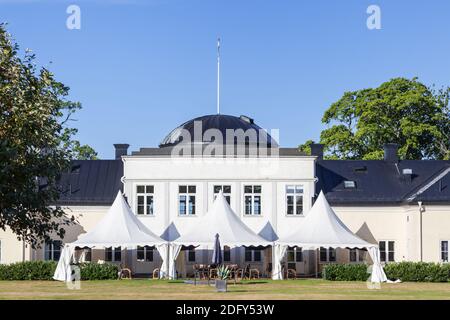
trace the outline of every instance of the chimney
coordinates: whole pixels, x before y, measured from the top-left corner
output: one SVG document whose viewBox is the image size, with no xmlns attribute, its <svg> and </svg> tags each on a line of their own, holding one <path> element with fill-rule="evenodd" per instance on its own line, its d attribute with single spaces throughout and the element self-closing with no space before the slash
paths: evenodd
<svg viewBox="0 0 450 320">
<path fill-rule="evenodd" d="M 115 150 L 115 159 L 117 160 L 121 159 L 122 156 L 126 156 L 128 150 L 129 144 L 114 144 Z"/>
<path fill-rule="evenodd" d="M 319 144 L 313 143 L 310 145 L 311 151 L 311 155 L 313 156 L 317 156 L 318 161 L 323 159 L 323 152 L 324 148 L 323 144 Z"/>
<path fill-rule="evenodd" d="M 393 163 L 397 163 L 398 161 L 398 149 L 399 145 L 395 143 L 388 143 L 383 146 L 384 152 L 384 159 L 385 161 Z"/>
</svg>

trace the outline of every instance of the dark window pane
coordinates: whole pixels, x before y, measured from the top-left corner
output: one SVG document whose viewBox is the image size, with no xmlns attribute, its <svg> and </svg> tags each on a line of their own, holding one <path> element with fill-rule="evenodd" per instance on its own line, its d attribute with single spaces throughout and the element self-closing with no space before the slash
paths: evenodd
<svg viewBox="0 0 450 320">
<path fill-rule="evenodd" d="M 146 192 L 149 193 L 154 193 L 154 186 L 146 186 Z"/>
<path fill-rule="evenodd" d="M 223 260 L 226 262 L 230 262 L 231 260 L 231 252 L 230 248 L 225 246 L 224 248 L 223 255 Z"/>
<path fill-rule="evenodd" d="M 114 261 L 121 261 L 121 249 L 120 247 L 116 247 L 114 251 Z"/>
<path fill-rule="evenodd" d="M 393 262 L 394 260 L 394 252 L 389 252 L 388 254 L 388 258 L 390 262 Z"/>
<path fill-rule="evenodd" d="M 137 186 L 137 193 L 144 193 L 145 191 L 145 187 L 143 186 Z"/>
<path fill-rule="evenodd" d="M 110 246 L 109 248 L 105 248 L 105 261 L 112 261 L 112 249 Z"/>
<path fill-rule="evenodd" d="M 137 249 L 137 260 L 144 260 L 144 247 L 138 246 Z"/>
<path fill-rule="evenodd" d="M 153 249 L 148 247 L 146 247 L 146 261 L 151 262 L 153 261 Z"/>
<path fill-rule="evenodd" d="M 137 214 L 142 215 L 144 214 L 144 205 L 138 205 L 138 210 Z"/>
<path fill-rule="evenodd" d="M 356 256 L 357 254 L 355 249 L 351 249 L 353 250 L 350 250 L 350 261 L 352 262 L 356 262 L 357 258 L 356 260 L 357 257 Z"/>
<path fill-rule="evenodd" d="M 254 250 L 254 261 L 259 262 L 261 261 L 261 250 Z"/>
<path fill-rule="evenodd" d="M 301 248 L 297 248 L 296 253 L 296 262 L 301 262 L 303 261 L 303 257 L 302 250 Z"/>
<path fill-rule="evenodd" d="M 336 250 L 333 248 L 329 248 L 329 261 L 332 262 L 336 261 Z"/>
<path fill-rule="evenodd" d="M 144 203 L 144 196 L 138 196 L 138 205 L 143 205 Z"/>
<path fill-rule="evenodd" d="M 188 192 L 191 193 L 196 193 L 196 186 L 189 186 L 188 188 Z"/>
<path fill-rule="evenodd" d="M 187 193 L 187 186 L 179 186 L 179 193 Z"/>
<path fill-rule="evenodd" d="M 252 193 L 253 192 L 252 187 L 253 186 L 244 186 L 244 192 L 247 193 Z"/>
<path fill-rule="evenodd" d="M 219 185 L 215 185 L 214 188 L 214 193 L 219 193 L 222 188 L 223 187 Z"/>
<path fill-rule="evenodd" d="M 380 254 L 380 258 L 381 262 L 386 262 L 386 253 L 385 251 L 381 251 Z"/>
<path fill-rule="evenodd" d="M 226 185 L 224 186 L 223 187 L 223 192 L 226 193 L 231 193 L 231 186 L 227 185 Z"/>
<path fill-rule="evenodd" d="M 448 251 L 448 241 L 442 241 L 441 244 L 441 251 Z"/>
<path fill-rule="evenodd" d="M 388 244 L 388 250 L 390 251 L 394 251 L 394 241 L 389 241 Z"/>
<path fill-rule="evenodd" d="M 295 253 L 293 249 L 292 250 L 288 250 L 287 255 L 287 261 L 290 262 L 294 261 Z"/>
<path fill-rule="evenodd" d="M 245 261 L 251 261 L 252 259 L 252 252 L 251 250 L 246 248 L 245 251 Z"/>
<path fill-rule="evenodd" d="M 252 197 L 250 196 L 245 196 L 245 214 L 250 215 L 248 214 L 252 214 Z"/>
<path fill-rule="evenodd" d="M 195 196 L 189 196 L 189 214 L 195 215 Z"/>
<path fill-rule="evenodd" d="M 320 250 L 320 261 L 325 262 L 327 261 L 327 251 L 326 249 L 321 247 Z"/>
<path fill-rule="evenodd" d="M 231 204 L 230 200 L 231 202 L 230 196 L 225 196 L 225 198 L 229 205 L 230 204 Z"/>
<path fill-rule="evenodd" d="M 303 197 L 301 196 L 296 196 L 296 214 L 302 214 L 303 208 Z"/>
<path fill-rule="evenodd" d="M 90 262 L 92 259 L 92 249 L 90 248 L 86 248 L 88 249 L 84 249 L 85 254 L 84 259 L 85 261 Z"/>
<path fill-rule="evenodd" d="M 261 193 L 261 186 L 254 186 L 254 193 Z"/>
<path fill-rule="evenodd" d="M 188 255 L 188 261 L 191 262 L 195 262 L 196 260 L 195 254 L 195 250 L 189 250 Z"/>
<path fill-rule="evenodd" d="M 385 241 L 380 241 L 379 244 L 379 249 L 380 251 L 384 251 L 386 250 L 386 246 L 384 245 L 386 245 Z"/>
</svg>

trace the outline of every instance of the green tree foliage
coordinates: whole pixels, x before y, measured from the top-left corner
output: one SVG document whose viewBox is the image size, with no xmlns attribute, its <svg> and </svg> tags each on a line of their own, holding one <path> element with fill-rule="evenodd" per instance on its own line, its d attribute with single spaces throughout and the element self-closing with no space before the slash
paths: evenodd
<svg viewBox="0 0 450 320">
<path fill-rule="evenodd" d="M 346 93 L 325 112 L 321 121 L 329 127 L 321 132 L 320 143 L 324 144 L 327 158 L 334 159 L 383 159 L 383 144 L 388 143 L 399 143 L 399 156 L 403 159 L 450 159 L 450 124 L 449 101 L 450 89 L 435 91 L 422 84 L 416 79 L 395 78 L 373 89 L 365 89 Z M 305 149 L 310 141 L 299 147 Z"/>
<path fill-rule="evenodd" d="M 35 245 L 44 240 L 48 240 L 51 233 L 62 237 L 64 233 L 63 226 L 72 223 L 73 217 L 68 217 L 60 207 L 53 206 L 60 194 L 56 183 L 61 173 L 68 168 L 70 161 L 73 157 L 91 155 L 92 152 L 71 138 L 78 130 L 67 126 L 74 112 L 80 109 L 80 104 L 67 99 L 69 88 L 54 79 L 53 74 L 45 68 L 37 69 L 34 63 L 35 55 L 28 51 L 20 58 L 18 46 L 7 32 L 4 25 L 0 23 L 0 228 L 4 230 L 8 227 L 21 239 Z"/>
</svg>

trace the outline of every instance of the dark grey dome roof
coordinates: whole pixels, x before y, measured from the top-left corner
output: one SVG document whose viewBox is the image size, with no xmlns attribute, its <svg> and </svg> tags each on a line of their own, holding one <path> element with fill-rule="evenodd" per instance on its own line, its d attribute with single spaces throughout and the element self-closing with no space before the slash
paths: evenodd
<svg viewBox="0 0 450 320">
<path fill-rule="evenodd" d="M 170 132 L 162 141 L 158 147 L 164 147 L 173 146 L 182 142 L 185 143 L 201 143 L 205 144 L 213 142 L 211 141 L 204 141 L 204 133 L 210 129 L 215 129 L 221 132 L 224 144 L 235 144 L 239 143 L 235 137 L 232 141 L 226 141 L 227 134 L 226 130 L 231 129 L 236 130 L 241 129 L 245 132 L 250 132 L 246 130 L 255 131 L 256 139 L 255 143 L 259 146 L 259 141 L 268 147 L 277 147 L 278 143 L 264 130 L 254 123 L 253 119 L 246 116 L 237 117 L 229 115 L 215 114 L 217 115 L 208 115 L 192 119 L 182 124 Z M 194 129 L 195 123 L 201 123 L 201 135 L 194 135 Z M 190 133 L 191 141 L 183 141 L 183 129 Z M 246 144 L 248 144 L 250 140 L 246 139 Z"/>
</svg>

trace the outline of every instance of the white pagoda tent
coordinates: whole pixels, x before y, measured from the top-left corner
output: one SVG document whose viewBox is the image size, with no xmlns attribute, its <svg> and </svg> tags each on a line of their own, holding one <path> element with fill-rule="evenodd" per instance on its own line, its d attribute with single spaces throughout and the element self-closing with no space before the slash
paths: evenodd
<svg viewBox="0 0 450 320">
<path fill-rule="evenodd" d="M 103 248 L 119 246 L 123 248 L 133 249 L 139 246 L 155 246 L 163 260 L 163 266 L 166 266 L 164 261 L 167 257 L 168 249 L 168 243 L 162 239 L 147 228 L 134 214 L 129 207 L 120 191 L 119 191 L 112 205 L 105 215 L 91 231 L 80 236 L 78 240 L 64 246 L 62 253 L 53 277 L 55 280 L 66 281 L 71 281 L 71 262 L 75 259 L 74 252 L 76 247 Z M 162 269 L 162 274 L 167 273 L 167 270 Z"/>
<path fill-rule="evenodd" d="M 194 226 L 189 229 L 180 231 L 180 236 L 171 242 L 170 246 L 169 263 L 169 278 L 176 278 L 175 262 L 178 256 L 182 246 L 193 246 L 207 248 L 212 248 L 215 242 L 215 236 L 218 234 L 222 246 L 234 247 L 243 246 L 268 246 L 273 244 L 266 240 L 253 231 L 246 225 L 240 219 L 233 211 L 221 191 L 216 197 L 212 206 L 204 216 L 198 217 Z"/>
<path fill-rule="evenodd" d="M 305 249 L 317 249 L 321 247 L 342 248 L 350 248 L 367 249 L 373 262 L 371 278 L 371 282 L 385 282 L 387 279 L 380 261 L 380 255 L 378 245 L 370 243 L 360 238 L 351 231 L 339 218 L 330 206 L 322 191 L 313 206 L 300 225 L 294 232 L 285 236 L 280 236 L 273 251 L 273 266 L 274 270 L 273 275 L 273 279 L 282 279 L 281 263 L 288 247 L 296 246 Z"/>
</svg>

